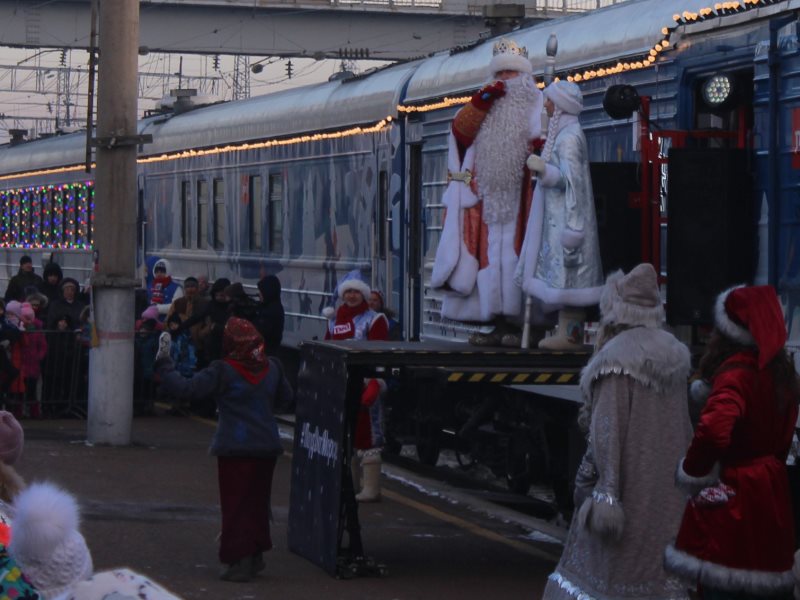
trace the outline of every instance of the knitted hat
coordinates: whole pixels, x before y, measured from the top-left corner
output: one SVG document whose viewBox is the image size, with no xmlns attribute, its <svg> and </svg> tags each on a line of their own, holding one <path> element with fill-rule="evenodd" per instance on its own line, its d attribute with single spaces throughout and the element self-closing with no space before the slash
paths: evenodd
<svg viewBox="0 0 800 600">
<path fill-rule="evenodd" d="M 493 77 L 499 72 L 505 70 L 510 70 L 528 74 L 532 74 L 532 65 L 528 57 L 527 48 L 519 46 L 511 40 L 506 38 L 501 38 L 493 45 L 493 55 L 489 66 L 490 76 Z"/>
<path fill-rule="evenodd" d="M 19 494 L 15 501 L 15 517 L 13 523 L 13 534 L 9 552 L 19 565 L 22 572 L 46 600 L 51 600 L 68 591 L 78 582 L 89 578 L 93 571 L 92 559 L 84 538 L 78 530 L 79 521 L 76 501 L 71 495 L 50 483 L 35 483 Z"/>
<path fill-rule="evenodd" d="M 648 263 L 642 263 L 634 268 L 625 276 L 621 270 L 609 275 L 600 300 L 600 308 L 603 322 L 608 323 L 656 328 L 661 326 L 665 317 L 659 290 L 657 275 L 652 265 Z"/>
<path fill-rule="evenodd" d="M 579 115 L 583 108 L 583 98 L 582 93 L 578 85 L 572 82 L 565 80 L 560 80 L 552 83 L 543 90 L 544 97 L 552 101 L 556 107 L 569 114 L 575 115 Z"/>
<path fill-rule="evenodd" d="M 6 312 L 6 316 L 14 323 L 18 323 L 21 319 L 21 312 L 22 304 L 16 300 L 12 300 L 7 303 L 5 308 Z"/>
<path fill-rule="evenodd" d="M 21 267 L 23 264 L 32 263 L 32 261 L 31 257 L 27 255 L 24 255 L 20 258 L 19 263 Z"/>
<path fill-rule="evenodd" d="M 343 300 L 345 292 L 349 290 L 355 290 L 361 293 L 364 300 L 367 300 L 371 291 L 369 286 L 364 282 L 358 269 L 356 269 L 346 274 L 343 279 L 339 282 L 337 289 L 338 299 Z"/>
<path fill-rule="evenodd" d="M 21 317 L 24 322 L 28 323 L 32 322 L 35 317 L 35 312 L 33 308 L 29 302 L 25 302 L 21 304 Z"/>
<path fill-rule="evenodd" d="M 4 410 L 0 412 L 0 461 L 8 465 L 13 465 L 20 458 L 24 444 L 24 433 L 19 423 L 11 413 Z"/>
<path fill-rule="evenodd" d="M 159 320 L 159 311 L 156 305 L 149 306 L 142 312 L 141 317 L 143 320 L 152 319 Z"/>
<path fill-rule="evenodd" d="M 777 354 L 786 342 L 787 335 L 783 312 L 774 288 L 770 286 L 736 286 L 723 292 L 718 296 L 714 309 L 714 319 L 717 329 L 724 335 L 734 341 L 744 345 L 755 345 L 759 351 L 759 369 L 764 368 Z"/>
</svg>

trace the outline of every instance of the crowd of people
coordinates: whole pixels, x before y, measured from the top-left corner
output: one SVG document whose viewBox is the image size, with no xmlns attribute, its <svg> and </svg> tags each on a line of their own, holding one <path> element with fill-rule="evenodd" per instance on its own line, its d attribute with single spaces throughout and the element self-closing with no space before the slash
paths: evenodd
<svg viewBox="0 0 800 600">
<path fill-rule="evenodd" d="M 24 254 L 19 261 L 19 272 L 9 280 L 0 309 L 0 396 L 3 404 L 17 417 L 40 418 L 43 414 L 43 406 L 56 405 L 62 410 L 87 392 L 86 372 L 91 331 L 88 293 L 81 290 L 78 280 L 64 276 L 59 265 L 51 261 L 45 266 L 42 277 L 36 273 L 30 256 Z"/>
<path fill-rule="evenodd" d="M 170 336 L 171 357 L 176 371 L 187 378 L 223 357 L 223 345 L 225 325 L 231 317 L 244 319 L 252 324 L 264 340 L 266 354 L 276 355 L 282 341 L 285 319 L 285 314 L 281 299 L 281 283 L 276 275 L 263 276 L 257 284 L 258 300 L 248 295 L 240 282 L 232 283 L 228 278 L 219 278 L 210 285 L 207 278 L 187 276 L 181 286 L 172 280 L 168 260 L 160 259 L 153 265 L 153 279 L 143 299 L 145 306 L 136 322 L 135 354 L 136 396 L 146 402 L 153 401 L 156 391 L 154 360 L 157 352 L 160 332 L 167 332 Z M 216 413 L 215 403 L 198 396 L 181 402 L 172 397 L 174 413 L 190 407 L 197 412 L 210 416 Z"/>
</svg>

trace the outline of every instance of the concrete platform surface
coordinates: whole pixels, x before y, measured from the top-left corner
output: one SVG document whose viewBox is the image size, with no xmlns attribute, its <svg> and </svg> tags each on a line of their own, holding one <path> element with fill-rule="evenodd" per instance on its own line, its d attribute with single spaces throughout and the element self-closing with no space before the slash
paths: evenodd
<svg viewBox="0 0 800 600">
<path fill-rule="evenodd" d="M 267 571 L 248 584 L 219 581 L 216 537 L 219 531 L 219 508 L 215 460 L 206 453 L 214 423 L 191 417 L 160 416 L 134 420 L 133 445 L 125 447 L 91 446 L 86 443 L 86 422 L 77 420 L 23 421 L 27 444 L 17 470 L 29 481 L 48 480 L 58 483 L 76 495 L 82 507 L 82 529 L 93 555 L 96 571 L 124 565 L 146 574 L 185 599 L 204 598 L 249 599 L 285 598 L 372 599 L 379 600 L 521 598 L 540 598 L 546 576 L 551 572 L 560 546 L 537 538 L 513 523 L 474 510 L 464 503 L 425 493 L 396 479 L 384 477 L 385 500 L 359 508 L 365 552 L 388 566 L 388 577 L 336 580 L 303 558 L 288 551 L 286 537 L 291 452 L 279 460 L 273 487 L 273 551 L 266 555 Z"/>
</svg>

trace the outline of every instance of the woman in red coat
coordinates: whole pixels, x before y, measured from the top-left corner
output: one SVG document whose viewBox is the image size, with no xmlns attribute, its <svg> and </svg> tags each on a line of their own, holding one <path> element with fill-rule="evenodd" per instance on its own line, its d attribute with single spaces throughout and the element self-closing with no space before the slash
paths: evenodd
<svg viewBox="0 0 800 600">
<path fill-rule="evenodd" d="M 363 488 L 355 497 L 360 502 L 374 502 L 380 499 L 381 450 L 384 444 L 383 429 L 383 397 L 387 384 L 381 379 L 365 379 L 360 401 L 360 408 L 357 421 L 353 446 L 358 456 L 353 456 L 351 464 L 354 487 L 358 490 L 359 476 L 358 457 L 363 468 Z M 325 339 L 341 340 L 351 339 L 384 341 L 388 339 L 389 326 L 386 316 L 370 309 L 367 301 L 370 294 L 370 288 L 360 277 L 356 270 L 347 274 L 338 285 L 338 297 L 344 303 L 334 312 L 330 306 L 322 312 L 329 320 Z"/>
<path fill-rule="evenodd" d="M 703 600 L 719 600 L 753 598 L 791 598 L 793 585 L 794 527 L 785 461 L 790 447 L 798 412 L 798 383 L 794 367 L 785 350 L 786 330 L 781 307 L 772 286 L 735 287 L 720 294 L 715 307 L 715 331 L 700 365 L 701 376 L 710 381 L 711 389 L 692 442 L 678 469 L 677 482 L 693 495 L 688 502 L 675 544 L 666 548 L 665 567 L 697 584 Z"/>
</svg>

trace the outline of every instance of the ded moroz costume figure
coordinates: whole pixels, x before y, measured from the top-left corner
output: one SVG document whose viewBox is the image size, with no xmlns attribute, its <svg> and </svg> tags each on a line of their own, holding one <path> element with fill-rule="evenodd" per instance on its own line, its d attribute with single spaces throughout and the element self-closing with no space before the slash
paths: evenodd
<svg viewBox="0 0 800 600">
<path fill-rule="evenodd" d="M 489 70 L 494 82 L 481 89 L 456 115 L 449 138 L 448 163 L 448 184 L 442 199 L 446 211 L 441 235 L 434 262 L 431 285 L 443 294 L 442 316 L 459 321 L 492 322 L 497 326 L 492 335 L 475 334 L 469 341 L 481 345 L 498 345 L 507 332 L 506 317 L 518 321 L 522 311 L 522 295 L 513 278 L 523 238 L 530 203 L 532 184 L 524 161 L 541 135 L 542 93 L 536 87 L 526 49 L 507 39 L 502 39 L 494 45 Z M 518 335 L 502 341 L 510 345 L 519 345 Z"/>
<path fill-rule="evenodd" d="M 785 349 L 786 331 L 782 310 L 774 289 L 769 286 L 735 287 L 719 295 L 714 312 L 715 329 L 700 364 L 700 373 L 710 384 L 710 392 L 685 458 L 678 464 L 677 483 L 690 495 L 674 545 L 668 547 L 665 557 L 666 567 L 700 587 L 702 597 L 717 600 L 739 598 L 791 598 L 793 584 L 794 524 L 785 462 L 790 448 L 798 414 L 798 384 L 794 367 Z"/>
<path fill-rule="evenodd" d="M 686 587 L 679 579 L 668 575 L 663 568 L 663 552 L 677 529 L 685 497 L 674 486 L 674 466 L 691 436 L 687 399 L 687 378 L 691 369 L 689 349 L 662 328 L 664 316 L 655 270 L 650 264 L 641 264 L 623 276 L 621 270 L 609 276 L 600 301 L 601 325 L 595 353 L 581 374 L 580 387 L 585 399 L 578 422 L 589 431 L 587 448 L 575 480 L 575 513 L 560 562 L 547 583 L 543 597 L 548 600 L 667 600 L 688 598 Z"/>
<path fill-rule="evenodd" d="M 578 117 L 583 107 L 582 93 L 577 84 L 560 79 L 544 89 L 545 107 L 550 118 L 546 142 L 541 156 L 531 155 L 526 163 L 538 181 L 526 230 L 525 242 L 515 276 L 525 292 L 539 301 L 545 312 L 560 309 L 558 333 L 541 341 L 540 347 L 553 350 L 582 350 L 584 312 L 581 308 L 597 304 L 601 294 L 603 277 L 586 139 L 580 126 Z"/>
</svg>

